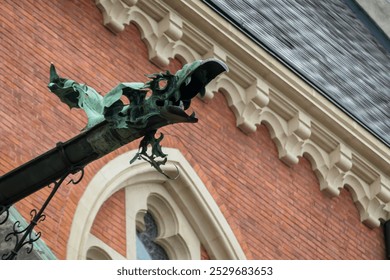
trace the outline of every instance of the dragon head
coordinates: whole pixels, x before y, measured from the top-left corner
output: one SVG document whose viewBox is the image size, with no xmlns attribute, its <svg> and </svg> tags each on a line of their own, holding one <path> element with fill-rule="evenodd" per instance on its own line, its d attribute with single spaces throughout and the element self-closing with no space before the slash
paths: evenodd
<svg viewBox="0 0 390 280">
<path fill-rule="evenodd" d="M 173 75 L 168 71 L 151 75 L 147 75 L 151 80 L 145 84 L 145 88 L 149 89 L 152 93 L 150 97 L 144 100 L 151 111 L 157 111 L 163 116 L 172 122 L 198 122 L 194 112 L 190 116 L 185 112 L 190 106 L 192 99 L 199 93 L 202 98 L 205 94 L 205 88 L 209 82 L 223 72 L 228 71 L 226 64 L 219 60 L 215 59 L 208 59 L 204 60 L 199 60 L 185 65 Z"/>
</svg>

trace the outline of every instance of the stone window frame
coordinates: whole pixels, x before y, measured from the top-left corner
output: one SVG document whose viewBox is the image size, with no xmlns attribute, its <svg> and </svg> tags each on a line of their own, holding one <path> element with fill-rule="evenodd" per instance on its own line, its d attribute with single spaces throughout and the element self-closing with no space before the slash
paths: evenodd
<svg viewBox="0 0 390 280">
<path fill-rule="evenodd" d="M 165 169 L 168 174 L 174 175 L 178 170 L 181 176 L 175 180 L 170 180 L 157 172 L 146 162 L 138 161 L 129 166 L 129 159 L 133 157 L 137 151 L 135 150 L 120 155 L 105 165 L 93 178 L 88 185 L 77 206 L 72 224 L 67 247 L 67 259 L 86 259 L 88 250 L 92 248 L 98 248 L 106 253 L 112 259 L 136 259 L 136 251 L 131 245 L 135 246 L 136 234 L 136 228 L 143 229 L 143 213 L 150 211 L 154 215 L 160 231 L 157 243 L 162 245 L 171 259 L 201 259 L 201 245 L 204 247 L 211 259 L 246 259 L 245 255 L 228 223 L 208 190 L 194 170 L 179 150 L 165 147 L 164 152 L 168 154 L 168 161 Z M 90 233 L 93 222 L 102 204 L 112 195 L 121 189 L 125 189 L 126 200 L 130 199 L 132 203 L 126 203 L 126 234 L 128 247 L 126 256 L 121 256 Z"/>
</svg>

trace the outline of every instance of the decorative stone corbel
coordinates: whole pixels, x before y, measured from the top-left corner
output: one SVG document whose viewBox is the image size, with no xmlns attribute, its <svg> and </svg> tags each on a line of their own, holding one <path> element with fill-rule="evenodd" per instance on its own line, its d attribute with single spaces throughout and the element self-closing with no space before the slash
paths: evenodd
<svg viewBox="0 0 390 280">
<path fill-rule="evenodd" d="M 330 156 L 330 162 L 331 166 L 335 166 L 339 168 L 342 172 L 346 172 L 350 170 L 352 166 L 352 151 L 343 144 L 341 143 L 330 153 L 329 158 Z"/>
<path fill-rule="evenodd" d="M 172 57 L 174 45 L 182 36 L 182 19 L 176 15 L 163 8 L 156 2 L 144 2 L 143 5 L 152 5 L 145 8 L 145 11 L 149 11 L 149 15 L 136 6 L 137 1 L 111 0 L 96 0 L 96 5 L 102 12 L 105 26 L 114 33 L 118 33 L 124 30 L 125 26 L 131 22 L 135 22 L 141 29 L 142 37 L 148 48 L 149 58 L 152 62 L 161 67 L 166 67 L 169 63 L 169 58 Z"/>
<path fill-rule="evenodd" d="M 370 185 L 358 178 L 354 173 L 350 172 L 345 176 L 344 185 L 350 190 L 353 199 L 356 205 L 359 212 L 361 221 L 368 226 L 372 228 L 380 226 L 380 221 L 386 219 L 387 214 L 384 209 L 385 205 L 378 197 L 371 197 L 370 192 Z"/>
<path fill-rule="evenodd" d="M 298 111 L 293 118 L 288 121 L 287 124 L 288 128 L 288 132 L 287 141 L 283 149 L 284 150 L 283 154 L 285 155 L 282 159 L 286 164 L 290 165 L 298 163 L 299 158 L 302 154 L 302 148 L 304 144 L 311 134 L 311 121 L 309 117 L 304 113 L 302 111 Z"/>
<path fill-rule="evenodd" d="M 269 87 L 261 79 L 254 79 L 251 85 L 245 88 L 235 82 L 225 74 L 216 80 L 216 88 L 220 90 L 226 97 L 229 106 L 236 116 L 236 124 L 244 133 L 249 134 L 255 132 L 257 128 L 256 126 L 260 124 L 260 117 L 262 110 L 268 103 L 268 93 Z"/>
<path fill-rule="evenodd" d="M 129 12 L 131 7 L 135 5 L 137 1 L 133 1 L 127 0 L 128 1 L 112 0 L 96 0 L 95 2 L 97 6 L 103 14 L 103 24 L 111 31 L 116 34 L 124 30 L 126 24 L 129 24 L 130 18 Z"/>
<path fill-rule="evenodd" d="M 303 112 L 297 111 L 293 117 L 287 120 L 273 110 L 266 107 L 261 113 L 261 122 L 266 124 L 270 131 L 271 137 L 274 141 L 278 149 L 279 157 L 283 162 L 290 166 L 299 163 L 299 158 L 302 154 L 302 147 L 311 134 L 310 125 L 311 122 L 309 117 L 305 114 Z"/>
<path fill-rule="evenodd" d="M 151 33 L 143 37 L 147 42 L 148 47 L 149 51 L 149 58 L 153 63 L 162 68 L 168 66 L 169 62 L 169 58 L 174 57 L 174 50 L 176 42 L 181 38 L 183 34 L 181 27 L 182 22 L 180 18 L 173 13 L 168 13 L 164 15 L 162 20 L 158 22 L 154 33 Z"/>
</svg>

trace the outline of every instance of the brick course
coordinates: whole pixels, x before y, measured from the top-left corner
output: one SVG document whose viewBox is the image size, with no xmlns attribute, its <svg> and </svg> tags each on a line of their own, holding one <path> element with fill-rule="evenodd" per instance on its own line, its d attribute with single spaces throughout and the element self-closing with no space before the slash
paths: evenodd
<svg viewBox="0 0 390 280">
<path fill-rule="evenodd" d="M 248 259 L 384 259 L 383 234 L 381 228 L 369 229 L 360 222 L 358 212 L 347 189 L 343 190 L 338 198 L 329 198 L 320 192 L 319 185 L 308 160 L 303 157 L 297 165 L 289 168 L 279 160 L 276 148 L 265 125 L 259 126 L 256 133 L 245 135 L 235 125 L 236 121 L 222 93 L 218 93 L 207 104 L 196 98 L 191 108 L 196 111 L 200 121 L 196 124 L 178 124 L 161 130 L 166 136 L 162 145 L 179 149 L 187 159 L 210 191 L 234 232 Z M 144 74 L 162 71 L 147 59 L 147 49 L 136 26 L 130 25 L 120 34 L 114 35 L 102 25 L 102 16 L 93 1 L 64 0 L 60 1 L 16 1 L 6 0 L 2 5 L 2 13 L 0 23 L 0 92 L 2 100 L 0 110 L 0 174 L 4 174 L 29 160 L 54 147 L 57 142 L 67 140 L 77 135 L 86 123 L 86 117 L 79 110 L 71 110 L 46 88 L 50 62 L 54 62 L 60 75 L 85 83 L 104 93 L 120 82 L 127 81 L 146 81 Z M 46 211 L 47 219 L 39 226 L 45 242 L 59 259 L 64 259 L 72 218 L 79 200 L 87 184 L 96 172 L 112 159 L 126 151 L 137 148 L 138 140 L 85 167 L 85 179 L 77 186 L 62 186 Z M 109 219 L 104 213 L 123 213 L 123 192 L 118 192 L 100 210 L 92 232 L 111 244 L 120 253 L 125 254 L 117 239 L 124 240 L 117 218 Z M 30 210 L 41 205 L 51 191 L 46 188 L 17 203 L 16 208 L 28 219 Z M 174 58 L 168 68 L 173 72 L 181 67 L 181 62 Z M 208 253 L 202 252 L 205 259 Z"/>
</svg>

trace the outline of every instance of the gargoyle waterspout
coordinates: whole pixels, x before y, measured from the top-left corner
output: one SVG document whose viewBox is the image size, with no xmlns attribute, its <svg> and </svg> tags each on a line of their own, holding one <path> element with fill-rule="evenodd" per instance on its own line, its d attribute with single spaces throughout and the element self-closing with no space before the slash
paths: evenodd
<svg viewBox="0 0 390 280">
<path fill-rule="evenodd" d="M 169 72 L 146 75 L 151 80 L 146 83 L 121 83 L 114 88 L 104 96 L 100 95 L 96 90 L 86 85 L 78 83 L 72 80 L 59 77 L 53 64 L 51 64 L 49 89 L 71 108 L 75 107 L 83 109 L 88 117 L 87 130 L 106 120 L 111 129 L 146 129 L 144 137 L 140 144 L 139 152 L 131 162 L 138 158 L 146 160 L 160 172 L 165 175 L 159 166 L 165 164 L 167 155 L 162 152 L 160 144 L 163 134 L 158 138 L 153 137 L 157 131 L 155 124 L 165 125 L 184 122 L 193 123 L 198 121 L 194 113 L 188 115 L 185 111 L 190 107 L 191 101 L 198 93 L 203 97 L 205 93 L 205 86 L 219 74 L 227 70 L 227 66 L 220 61 L 213 59 L 199 60 L 185 66 L 174 75 Z M 152 146 L 151 154 L 146 153 L 148 145 Z M 127 97 L 127 105 L 122 101 L 121 96 Z M 155 160 L 159 157 L 163 160 Z"/>
<path fill-rule="evenodd" d="M 51 64 L 49 89 L 71 108 L 79 108 L 85 111 L 88 118 L 87 125 L 79 135 L 63 143 L 58 143 L 56 147 L 19 167 L 0 177 L 0 208 L 5 209 L 14 203 L 66 175 L 81 170 L 89 163 L 140 137 L 145 137 L 141 140 L 138 154 L 130 162 L 140 158 L 145 159 L 160 172 L 164 174 L 160 166 L 166 162 L 166 156 L 161 149 L 160 142 L 163 136 L 155 137 L 156 130 L 169 124 L 180 123 L 194 123 L 198 121 L 195 114 L 187 114 L 191 101 L 197 94 L 204 95 L 206 85 L 217 76 L 228 69 L 224 63 L 215 59 L 199 60 L 185 66 L 174 74 L 166 72 L 149 75 L 150 80 L 145 83 L 121 83 L 105 95 L 101 95 L 93 88 L 70 79 L 62 78 L 57 74 L 55 67 Z M 152 146 L 151 153 L 147 151 L 147 146 Z"/>
</svg>

